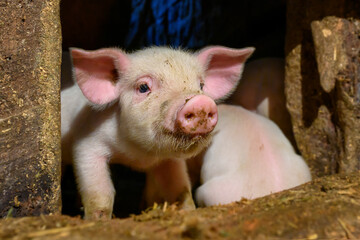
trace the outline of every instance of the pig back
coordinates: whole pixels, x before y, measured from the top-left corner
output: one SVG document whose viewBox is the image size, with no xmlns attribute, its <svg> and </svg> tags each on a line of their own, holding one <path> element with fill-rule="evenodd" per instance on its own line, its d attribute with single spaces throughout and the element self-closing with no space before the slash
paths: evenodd
<svg viewBox="0 0 360 240">
<path fill-rule="evenodd" d="M 279 166 L 284 166 L 289 172 L 297 170 L 290 166 L 299 165 L 300 168 L 306 168 L 301 158 L 295 152 L 292 146 L 281 131 L 278 126 L 268 119 L 238 106 L 224 105 L 218 105 L 219 115 L 219 120 L 215 130 L 213 141 L 205 157 L 205 162 L 203 168 L 212 167 L 217 171 L 204 171 L 219 175 L 248 168 L 257 169 L 261 172 L 263 167 L 269 165 L 269 169 L 273 169 L 278 174 L 287 174 L 286 172 L 282 173 L 278 173 Z M 220 157 L 222 161 L 216 161 L 215 155 Z M 215 177 L 211 175 L 202 177 L 209 178 Z M 254 166 L 263 166 L 259 168 Z"/>
</svg>

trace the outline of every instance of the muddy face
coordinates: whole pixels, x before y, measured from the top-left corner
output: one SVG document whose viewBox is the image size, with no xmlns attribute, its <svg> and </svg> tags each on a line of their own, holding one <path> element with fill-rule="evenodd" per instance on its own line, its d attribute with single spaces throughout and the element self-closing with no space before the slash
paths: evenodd
<svg viewBox="0 0 360 240">
<path fill-rule="evenodd" d="M 174 52 L 172 51 L 158 59 L 158 62 L 153 61 L 151 67 L 147 64 L 145 70 L 141 62 L 133 61 L 132 65 L 142 69 L 141 74 L 128 76 L 127 83 L 127 88 L 120 97 L 121 113 L 121 124 L 124 124 L 130 141 L 145 151 L 163 157 L 191 157 L 199 152 L 210 143 L 211 137 L 211 132 L 216 122 L 211 124 L 204 118 L 210 114 L 210 116 L 217 114 L 216 106 L 213 100 L 203 94 L 202 88 L 203 68 L 189 55 L 181 52 L 180 56 L 173 57 Z"/>
<path fill-rule="evenodd" d="M 209 128 L 205 120 L 200 120 L 192 127 L 181 125 L 178 115 L 186 104 L 186 97 L 180 96 L 178 99 L 170 98 L 166 100 L 160 105 L 153 101 L 159 98 L 158 94 L 152 94 L 147 101 L 132 107 L 132 111 L 136 109 L 144 113 L 140 115 L 136 114 L 124 114 L 124 107 L 122 110 L 122 123 L 126 121 L 128 135 L 128 139 L 140 149 L 164 158 L 186 158 L 191 157 L 197 154 L 207 146 L 208 146 L 212 138 L 212 128 Z M 206 116 L 203 110 L 201 116 Z M 204 131 L 204 128 L 208 128 L 210 131 Z M 198 131 L 200 129 L 203 131 Z"/>
</svg>

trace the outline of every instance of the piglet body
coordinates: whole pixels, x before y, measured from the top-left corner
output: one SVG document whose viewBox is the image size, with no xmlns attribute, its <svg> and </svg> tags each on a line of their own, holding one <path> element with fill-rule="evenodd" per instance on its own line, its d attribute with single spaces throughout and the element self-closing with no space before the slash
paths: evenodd
<svg viewBox="0 0 360 240">
<path fill-rule="evenodd" d="M 232 95 L 227 99 L 227 103 L 235 105 L 239 105 L 245 108 L 268 118 L 277 124 L 282 131 L 294 146 L 296 146 L 295 140 L 293 134 L 290 116 L 286 108 L 285 88 L 284 84 L 285 78 L 285 61 L 281 58 L 263 58 L 251 62 L 247 64 L 242 76 L 240 83 Z"/>
<path fill-rule="evenodd" d="M 219 120 L 214 132 L 213 141 L 204 155 L 203 164 L 201 172 L 202 184 L 198 189 L 196 193 L 196 199 L 200 206 L 207 206 L 219 204 L 224 204 L 240 200 L 242 198 L 252 199 L 283 190 L 291 188 L 311 180 L 310 171 L 303 159 L 295 153 L 293 147 L 281 131 L 278 126 L 268 119 L 264 117 L 238 106 L 226 105 L 218 105 L 219 116 Z"/>
<path fill-rule="evenodd" d="M 218 117 L 217 107 L 214 101 L 226 97 L 235 87 L 240 77 L 244 63 L 254 50 L 253 48 L 233 49 L 222 47 L 210 47 L 193 54 L 184 51 L 158 47 L 153 47 L 130 54 L 125 53 L 118 49 L 102 49 L 94 51 L 87 51 L 79 49 L 72 49 L 73 72 L 77 84 L 61 92 L 62 110 L 62 140 L 63 158 L 73 158 L 77 181 L 85 211 L 85 218 L 111 218 L 115 192 L 110 176 L 108 166 L 109 159 L 147 173 L 147 179 L 145 196 L 147 203 L 166 201 L 180 203 L 184 209 L 193 209 L 194 205 L 191 195 L 190 183 L 184 160 L 198 154 L 210 143 Z"/>
</svg>

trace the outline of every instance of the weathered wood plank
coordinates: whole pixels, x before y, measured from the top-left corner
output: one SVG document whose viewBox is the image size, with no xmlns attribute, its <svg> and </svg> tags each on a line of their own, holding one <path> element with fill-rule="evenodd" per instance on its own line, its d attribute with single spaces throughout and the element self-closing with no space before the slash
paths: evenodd
<svg viewBox="0 0 360 240">
<path fill-rule="evenodd" d="M 13 216 L 20 216 L 59 213 L 61 209 L 60 198 L 60 86 L 61 32 L 59 14 L 59 0 L 41 1 L 23 1 L 0 1 L 0 154 L 0 216 L 5 216 L 11 211 Z"/>
<path fill-rule="evenodd" d="M 360 1 L 343 1 L 329 0 L 313 1 L 289 0 L 287 12 L 286 61 L 285 92 L 287 99 L 287 107 L 292 118 L 294 134 L 300 151 L 310 166 L 315 176 L 319 176 L 342 172 L 350 172 L 360 169 L 360 93 L 359 89 L 360 75 Z"/>
</svg>

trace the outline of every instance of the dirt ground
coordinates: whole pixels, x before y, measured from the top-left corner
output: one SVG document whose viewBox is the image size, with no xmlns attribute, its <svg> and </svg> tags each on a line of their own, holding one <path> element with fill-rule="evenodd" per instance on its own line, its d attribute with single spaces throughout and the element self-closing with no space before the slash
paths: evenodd
<svg viewBox="0 0 360 240">
<path fill-rule="evenodd" d="M 133 215 L 129 218 L 121 219 L 116 218 L 109 221 L 86 221 L 78 217 L 72 217 L 61 215 L 18 218 L 9 218 L 0 220 L 0 239 L 178 239 L 182 238 L 187 239 L 323 239 L 327 238 L 336 239 L 360 239 L 360 172 L 356 172 L 348 176 L 336 175 L 317 179 L 312 182 L 299 187 L 254 200 L 244 200 L 232 204 L 199 209 L 192 211 L 179 211 L 173 206 L 164 205 L 160 206 L 155 206 L 139 215 Z"/>
</svg>

